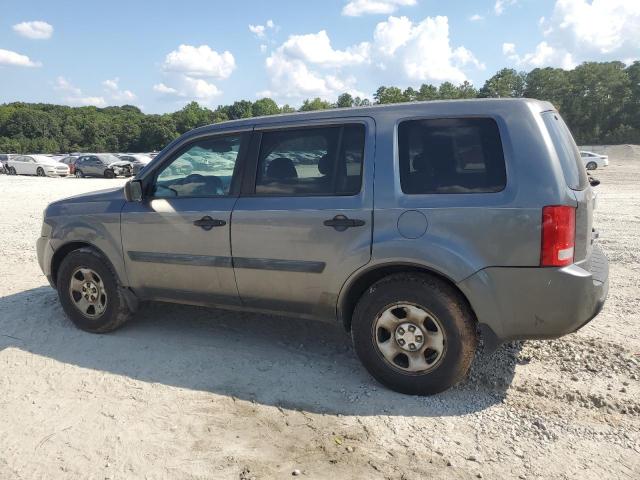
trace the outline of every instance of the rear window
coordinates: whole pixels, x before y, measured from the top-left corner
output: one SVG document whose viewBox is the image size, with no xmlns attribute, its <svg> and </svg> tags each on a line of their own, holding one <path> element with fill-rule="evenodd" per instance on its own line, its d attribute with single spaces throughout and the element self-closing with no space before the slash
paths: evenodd
<svg viewBox="0 0 640 480">
<path fill-rule="evenodd" d="M 405 121 L 398 126 L 398 139 L 401 188 L 405 194 L 486 193 L 502 191 L 506 184 L 506 176 L 504 155 L 498 127 L 495 121 L 489 118 L 449 118 L 447 119 L 428 119 Z"/>
<path fill-rule="evenodd" d="M 551 137 L 555 149 L 559 158 L 567 186 L 574 190 L 584 190 L 588 184 L 588 179 L 586 171 L 582 161 L 580 153 L 568 128 L 558 113 L 554 112 L 546 112 L 542 114 L 544 122 Z"/>
</svg>

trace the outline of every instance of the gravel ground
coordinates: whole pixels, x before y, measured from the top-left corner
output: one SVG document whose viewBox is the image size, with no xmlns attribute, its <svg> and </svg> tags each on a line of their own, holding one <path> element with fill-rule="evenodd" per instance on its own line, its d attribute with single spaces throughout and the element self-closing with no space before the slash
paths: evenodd
<svg viewBox="0 0 640 480">
<path fill-rule="evenodd" d="M 431 478 L 640 478 L 640 186 L 640 147 L 610 147 L 611 166 L 595 175 L 601 179 L 596 225 L 611 263 L 611 288 L 608 302 L 598 318 L 576 334 L 550 342 L 533 341 L 506 345 L 492 355 L 478 353 L 470 378 L 460 386 L 431 398 L 407 397 L 377 386 L 359 364 L 343 331 L 325 325 L 266 316 L 233 313 L 174 305 L 152 304 L 142 309 L 135 320 L 113 334 L 98 336 L 77 331 L 65 317 L 52 290 L 38 268 L 34 248 L 44 207 L 52 200 L 117 184 L 123 180 L 30 178 L 0 176 L 0 242 L 2 253 L 0 276 L 0 478 L 286 478 L 297 475 L 308 478 L 406 479 Z"/>
</svg>

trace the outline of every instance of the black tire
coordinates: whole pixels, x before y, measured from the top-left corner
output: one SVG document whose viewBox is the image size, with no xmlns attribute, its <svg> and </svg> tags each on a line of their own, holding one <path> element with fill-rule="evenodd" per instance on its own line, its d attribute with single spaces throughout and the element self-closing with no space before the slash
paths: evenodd
<svg viewBox="0 0 640 480">
<path fill-rule="evenodd" d="M 596 170 L 597 168 L 597 163 L 592 161 L 587 163 L 586 168 L 588 170 Z"/>
<path fill-rule="evenodd" d="M 9 167 L 9 174 L 12 175 L 17 175 L 17 173 L 14 167 Z"/>
<path fill-rule="evenodd" d="M 354 347 L 359 358 L 371 375 L 382 384 L 397 392 L 415 395 L 429 395 L 441 392 L 455 385 L 466 377 L 472 363 L 477 345 L 477 338 L 474 315 L 461 294 L 444 281 L 433 276 L 413 273 L 393 274 L 378 281 L 365 292 L 357 303 L 352 320 L 351 330 Z M 429 370 L 422 372 L 409 372 L 390 363 L 382 354 L 377 343 L 376 321 L 381 314 L 396 305 L 394 304 L 410 304 L 431 313 L 436 318 L 442 329 L 444 337 L 442 352 Z M 423 355 L 427 355 L 426 349 Z"/>
<path fill-rule="evenodd" d="M 76 178 L 84 178 L 84 174 L 81 169 L 77 169 L 76 168 L 75 173 Z"/>
<path fill-rule="evenodd" d="M 106 169 L 104 172 L 104 178 L 111 179 L 116 177 L 116 176 L 113 170 L 109 169 Z"/>
<path fill-rule="evenodd" d="M 108 261 L 98 252 L 89 248 L 81 248 L 70 253 L 63 259 L 57 275 L 56 282 L 59 298 L 65 312 L 75 325 L 81 329 L 93 333 L 104 333 L 112 331 L 120 327 L 130 319 L 132 314 L 122 292 L 116 275 Z M 69 288 L 71 284 L 72 276 L 78 268 L 87 268 L 96 272 L 103 283 L 107 298 L 105 310 L 97 318 L 88 318 L 77 308 Z"/>
<path fill-rule="evenodd" d="M 44 170 L 40 167 L 39 166 L 36 172 L 36 175 L 40 177 L 44 177 L 45 175 L 45 174 Z"/>
</svg>

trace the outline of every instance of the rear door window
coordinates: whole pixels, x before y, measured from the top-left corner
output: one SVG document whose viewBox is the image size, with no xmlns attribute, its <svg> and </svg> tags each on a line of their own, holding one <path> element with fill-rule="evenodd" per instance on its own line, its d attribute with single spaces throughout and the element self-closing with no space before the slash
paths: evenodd
<svg viewBox="0 0 640 480">
<path fill-rule="evenodd" d="M 550 135 L 555 149 L 559 158 L 567 186 L 574 190 L 584 190 L 588 184 L 588 177 L 580 153 L 568 128 L 558 113 L 552 111 L 543 113 L 544 122 Z"/>
<path fill-rule="evenodd" d="M 498 192 L 504 189 L 506 184 L 506 171 L 502 145 L 497 124 L 492 118 L 448 118 L 446 119 L 425 119 L 400 122 L 398 129 L 398 140 L 401 189 L 406 194 L 449 194 Z"/>
</svg>

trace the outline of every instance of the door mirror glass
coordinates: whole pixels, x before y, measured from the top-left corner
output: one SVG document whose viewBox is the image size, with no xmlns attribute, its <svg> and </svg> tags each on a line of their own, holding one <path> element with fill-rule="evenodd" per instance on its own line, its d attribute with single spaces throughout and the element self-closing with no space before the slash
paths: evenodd
<svg viewBox="0 0 640 480">
<path fill-rule="evenodd" d="M 124 191 L 126 200 L 130 202 L 141 202 L 143 197 L 142 192 L 142 185 L 140 181 L 136 180 L 131 180 L 125 184 Z"/>
</svg>

